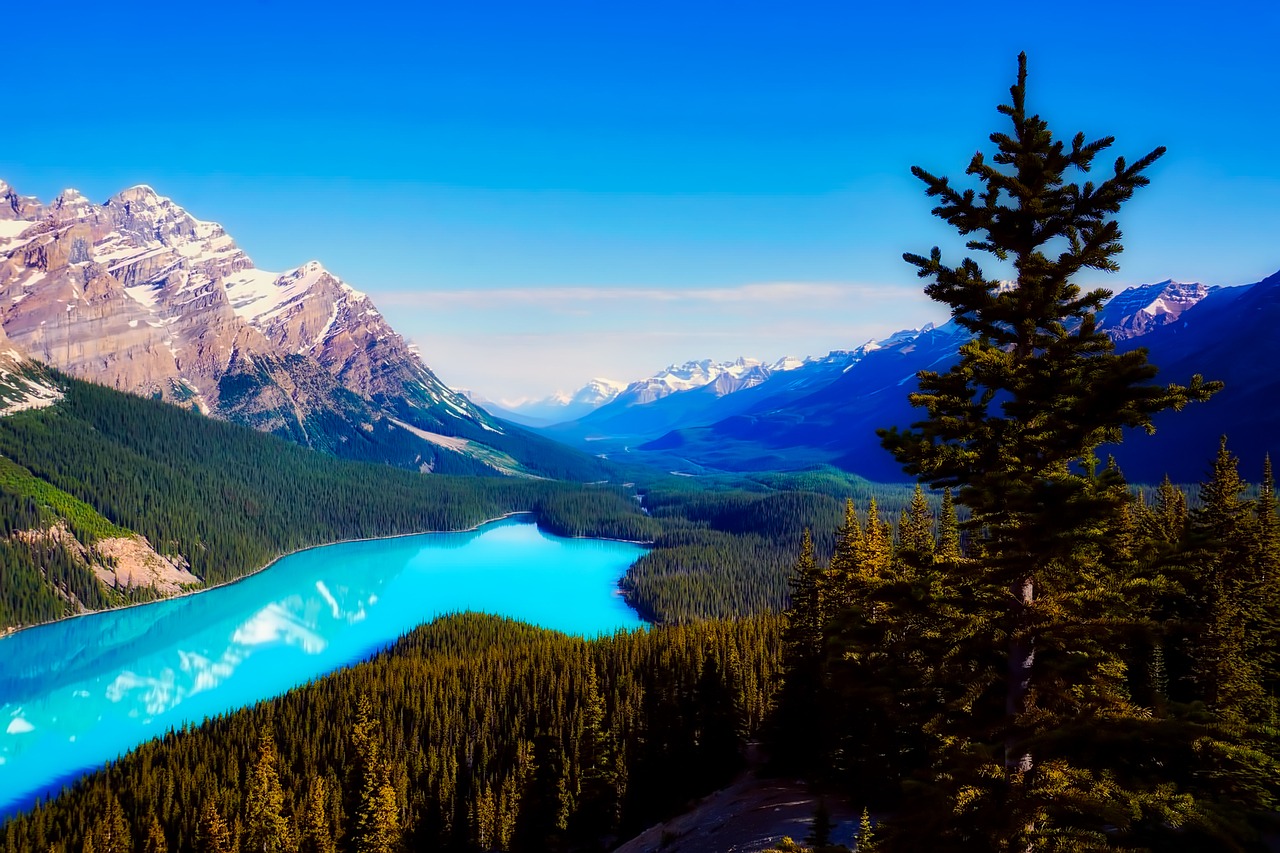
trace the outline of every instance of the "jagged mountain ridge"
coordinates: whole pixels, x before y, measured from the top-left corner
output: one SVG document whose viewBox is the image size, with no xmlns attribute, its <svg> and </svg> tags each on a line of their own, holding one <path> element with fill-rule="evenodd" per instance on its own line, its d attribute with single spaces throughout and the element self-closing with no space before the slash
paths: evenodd
<svg viewBox="0 0 1280 853">
<path fill-rule="evenodd" d="M 529 436 L 516 436 L 440 381 L 378 311 L 370 299 L 313 261 L 283 274 L 259 270 L 219 224 L 200 220 L 146 185 L 128 188 L 99 205 L 68 189 L 47 205 L 0 184 L 0 323 L 14 350 L 77 376 L 126 391 L 189 406 L 346 457 L 390 462 L 405 467 L 475 473 L 518 470 L 525 466 L 496 445 L 525 446 Z"/>
<path fill-rule="evenodd" d="M 906 330 L 817 364 L 813 363 L 699 408 L 688 405 L 696 392 L 685 392 L 632 410 L 626 421 L 603 422 L 608 406 L 579 422 L 617 430 L 586 436 L 555 427 L 547 431 L 609 450 L 611 454 L 677 471 L 722 470 L 745 471 L 832 464 L 877 481 L 901 480 L 905 475 L 878 443 L 876 428 L 913 423 L 921 416 L 906 400 L 919 370 L 948 370 L 968 334 L 952 321 L 936 329 Z M 1208 404 L 1161 417 L 1155 439 L 1137 437 L 1113 450 L 1127 474 L 1136 481 L 1158 481 L 1166 472 L 1185 482 L 1200 480 L 1218 434 L 1226 430 L 1243 458 L 1262 457 L 1280 434 L 1280 413 L 1274 403 L 1280 389 L 1271 366 L 1278 355 L 1272 331 L 1280 322 L 1280 274 L 1252 286 L 1218 287 L 1167 281 L 1131 288 L 1114 296 L 1100 313 L 1099 324 L 1122 350 L 1144 345 L 1161 371 L 1160 381 L 1184 382 L 1195 372 L 1227 381 L 1228 389 Z M 677 402 L 683 410 L 671 417 Z"/>
<path fill-rule="evenodd" d="M 770 366 L 758 360 L 740 357 L 733 361 L 719 363 L 709 359 L 687 362 L 680 365 L 671 365 L 654 375 L 630 383 L 610 402 L 620 406 L 644 405 L 673 394 L 710 386 L 715 396 L 722 396 L 764 382 L 773 371 L 790 362 L 784 360 Z"/>
<path fill-rule="evenodd" d="M 529 426 L 544 426 L 581 417 L 610 402 L 627 387 L 627 383 L 595 376 L 574 392 L 559 392 L 540 399 L 500 402 L 489 400 L 470 391 L 460 390 L 467 398 L 494 416 Z"/>
<path fill-rule="evenodd" d="M 1197 283 L 1182 283 L 1171 279 L 1152 284 L 1127 288 L 1110 299 L 1098 315 L 1098 328 L 1104 331 L 1116 342 L 1143 336 L 1160 327 L 1177 321 L 1182 314 L 1221 288 Z"/>
<path fill-rule="evenodd" d="M 577 420 L 545 427 L 545 433 L 564 441 L 583 443 L 598 452 L 614 451 L 658 437 L 669 430 L 707 424 L 749 410 L 764 399 L 773 398 L 775 406 L 827 384 L 871 352 L 888 347 L 898 347 L 933 328 L 931 323 L 920 329 L 901 330 L 885 338 L 871 340 L 852 350 L 835 350 L 824 356 L 800 358 L 788 356 L 771 363 L 742 358 L 732 362 L 696 361 L 670 367 L 655 376 L 634 382 L 618 398 Z"/>
</svg>

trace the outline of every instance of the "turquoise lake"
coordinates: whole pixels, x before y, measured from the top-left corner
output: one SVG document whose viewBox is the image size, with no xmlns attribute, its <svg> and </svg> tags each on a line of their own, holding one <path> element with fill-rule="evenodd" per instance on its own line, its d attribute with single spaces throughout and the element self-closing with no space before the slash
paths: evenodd
<svg viewBox="0 0 1280 853">
<path fill-rule="evenodd" d="M 526 519 L 508 519 L 465 533 L 434 533 L 323 546 L 284 557 L 264 571 L 233 584 L 176 599 L 79 617 L 22 631 L 0 640 L 0 817 L 23 809 L 37 796 L 70 781 L 171 728 L 249 705 L 369 656 L 414 627 L 445 613 L 472 610 L 507 616 L 571 634 L 593 636 L 644 624 L 618 593 L 616 582 L 645 549 L 629 543 L 552 537 Z"/>
</svg>

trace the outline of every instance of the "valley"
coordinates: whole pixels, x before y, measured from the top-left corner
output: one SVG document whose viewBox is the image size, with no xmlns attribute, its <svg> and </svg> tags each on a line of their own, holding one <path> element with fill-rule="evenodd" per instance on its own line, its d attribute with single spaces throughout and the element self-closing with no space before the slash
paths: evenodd
<svg viewBox="0 0 1280 853">
<path fill-rule="evenodd" d="M 906 401 L 919 371 L 947 369 L 968 337 L 953 321 L 936 329 L 928 324 L 822 357 L 782 360 L 771 365 L 741 358 L 735 363 L 692 362 L 635 382 L 585 415 L 534 429 L 584 451 L 661 470 L 695 474 L 792 470 L 827 464 L 876 482 L 901 481 L 902 473 L 881 450 L 874 430 L 889 425 L 908 426 L 916 416 Z M 1274 373 L 1266 368 L 1274 360 L 1272 331 L 1280 322 L 1280 273 L 1253 284 L 1224 287 L 1168 281 L 1126 288 L 1113 296 L 1099 314 L 1099 326 L 1123 352 L 1143 347 L 1171 378 L 1198 371 L 1226 382 L 1224 393 L 1185 416 L 1159 419 L 1153 440 L 1116 445 L 1113 452 L 1132 481 L 1155 484 L 1167 474 L 1178 482 L 1198 482 L 1223 424 L 1231 424 L 1230 437 L 1245 458 L 1260 459 L 1269 452 L 1280 457 L 1280 417 L 1270 402 L 1277 392 Z"/>
</svg>

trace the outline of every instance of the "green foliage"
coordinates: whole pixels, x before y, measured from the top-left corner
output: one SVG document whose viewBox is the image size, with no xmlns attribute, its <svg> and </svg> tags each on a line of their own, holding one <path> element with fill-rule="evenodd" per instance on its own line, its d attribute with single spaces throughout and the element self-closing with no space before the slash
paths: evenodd
<svg viewBox="0 0 1280 853">
<path fill-rule="evenodd" d="M 241 845 L 243 850 L 264 853 L 281 853 L 294 849 L 291 827 L 283 811 L 284 795 L 278 774 L 276 750 L 269 727 L 259 737 L 257 761 L 248 775 L 245 798 L 245 834 Z"/>
<path fill-rule="evenodd" d="M 0 850 L 45 850 L 52 841 L 78 850 L 116 794 L 133 839 L 145 838 L 154 815 L 175 850 L 231 850 L 235 834 L 241 850 L 261 849 L 282 814 L 305 851 L 339 850 L 548 849 L 572 843 L 574 850 L 607 849 L 619 837 L 679 810 L 736 769 L 743 736 L 758 730 L 777 682 L 781 621 L 776 617 L 660 628 L 585 641 L 494 617 L 461 614 L 418 628 L 382 655 L 273 700 L 151 741 L 53 800 L 0 826 Z"/>
<path fill-rule="evenodd" d="M 336 847 L 333 836 L 333 830 L 329 814 L 326 782 L 323 777 L 317 777 L 312 780 L 308 790 L 306 805 L 301 822 L 299 852 L 304 853 L 336 853 Z"/>
<path fill-rule="evenodd" d="M 88 545 L 99 539 L 130 536 L 131 532 L 116 525 L 100 515 L 93 507 L 33 476 L 28 470 L 6 458 L 0 456 L 0 491 L 20 497 L 30 497 L 42 511 L 42 518 L 62 519 L 82 543 Z"/>
<path fill-rule="evenodd" d="M 55 541 L 43 546 L 13 538 L 14 532 L 44 528 L 63 517 L 81 542 L 138 531 L 163 553 L 184 555 L 196 575 L 210 585 L 237 578 L 288 552 L 324 542 L 432 530 L 464 529 L 511 512 L 532 511 L 555 533 L 653 540 L 656 526 L 624 488 L 530 480 L 432 476 L 376 465 L 338 460 L 236 425 L 63 377 L 65 397 L 56 407 L 19 413 L 0 420 L 0 595 L 0 625 L 22 625 L 125 602 L 127 596 L 105 588 L 82 563 Z"/>
<path fill-rule="evenodd" d="M 969 238 L 968 247 L 1009 265 L 1017 278 L 1009 287 L 986 275 L 972 257 L 949 267 L 936 247 L 929 256 L 904 255 L 929 282 L 925 293 L 950 307 L 953 319 L 974 335 L 949 373 L 922 372 L 911 402 L 927 415 L 909 431 L 881 431 L 885 445 L 910 472 L 937 487 L 957 487 L 956 502 L 968 508 L 969 563 L 945 568 L 930 597 L 938 634 L 950 641 L 918 676 L 948 698 L 925 722 L 932 737 L 928 793 L 901 814 L 885 842 L 907 849 L 921 841 L 922 811 L 953 816 L 933 829 L 939 849 L 977 839 L 997 849 L 1030 849 L 1068 839 L 1099 844 L 1108 832 L 1124 833 L 1153 813 L 1184 807 L 1174 793 L 1153 791 L 1113 753 L 1084 747 L 1107 732 L 1143 726 L 1144 712 L 1128 696 L 1123 647 L 1130 611 L 1124 585 L 1149 582 L 1147 577 L 1130 578 L 1120 549 L 1106 547 L 1124 538 L 1129 493 L 1115 467 L 1098 470 L 1098 446 L 1119 441 L 1124 428 L 1151 428 L 1155 413 L 1207 398 L 1221 383 L 1158 386 L 1143 349 L 1118 355 L 1095 321 L 1108 291 L 1083 292 L 1073 280 L 1082 270 L 1115 271 L 1121 233 L 1113 215 L 1148 179 L 1142 174 L 1164 151 L 1159 148 L 1130 164 L 1120 157 L 1106 180 L 1071 183 L 1071 173 L 1086 173 L 1113 139 L 1057 141 L 1043 119 L 1026 111 L 1026 63 L 1022 55 L 1010 103 L 999 108 L 1013 127 L 990 136 L 997 149 L 990 165 L 979 151 L 965 170 L 980 186 L 963 191 L 918 167 L 912 171 L 939 201 L 933 212 Z M 912 618 L 897 596 L 883 595 L 881 612 L 905 626 Z"/>
<path fill-rule="evenodd" d="M 787 599 L 787 573 L 803 526 L 826 530 L 839 507 L 828 491 L 845 485 L 867 495 L 879 488 L 829 470 L 704 482 L 672 477 L 640 488 L 521 479 L 432 476 L 326 456 L 253 431 L 148 400 L 60 377 L 66 398 L 55 407 L 0 418 L 0 478 L 0 521 L 6 534 L 48 525 L 55 509 L 85 541 L 123 529 L 138 531 L 163 553 L 184 555 L 196 575 L 210 585 L 240 577 L 284 553 L 325 542 L 431 530 L 461 529 L 509 512 L 530 511 L 547 530 L 565 536 L 594 536 L 653 543 L 654 547 L 628 573 L 624 586 L 630 602 L 649 619 L 670 623 L 781 610 Z M 87 568 L 57 549 L 38 551 L 8 536 L 0 537 L 0 625 L 24 625 L 146 597 L 147 590 L 114 591 L 104 587 Z M 908 504 L 911 492 L 895 485 L 875 494 L 893 512 Z M 831 543 L 818 542 L 821 557 Z"/>
<path fill-rule="evenodd" d="M 1098 448 L 1159 411 L 1203 399 L 1218 386 L 1195 377 L 1188 387 L 1150 385 L 1155 372 L 1141 351 L 1117 356 L 1094 322 L 1106 292 L 1083 293 L 1070 280 L 1081 269 L 1113 269 L 1120 234 L 1111 216 L 1144 180 L 1141 173 L 1161 152 L 1156 151 L 1099 184 L 1066 182 L 1069 169 L 1084 171 L 1110 141 L 1055 143 L 1044 122 L 1025 112 L 1025 63 L 1022 59 L 1011 105 L 1001 107 L 1014 131 L 994 134 L 994 167 L 977 154 L 968 168 L 982 189 L 957 192 L 943 179 L 915 170 L 941 204 L 933 211 L 1018 274 L 1011 286 L 987 279 L 972 259 L 947 267 L 936 248 L 930 257 L 907 256 L 932 283 L 927 287 L 975 337 L 948 374 L 922 373 L 913 402 L 928 414 L 908 432 L 883 431 L 884 443 L 910 471 L 936 486 L 952 487 L 970 516 L 960 524 L 948 492 L 936 544 L 923 534 L 933 526 L 919 503 L 901 513 L 896 545 L 890 554 L 872 502 L 864 526 L 846 520 L 832 559 L 816 695 L 822 732 L 812 772 L 889 811 L 874 842 L 882 850 L 1255 849 L 1258 825 L 1275 810 L 1278 784 L 1274 660 L 1269 649 L 1280 601 L 1259 532 L 1275 518 L 1273 482 L 1251 504 L 1224 443 L 1195 510 L 1167 480 L 1150 507 L 1138 502 L 1113 464 L 1099 467 Z M 807 661 L 788 645 L 783 684 L 802 674 Z M 785 686 L 778 717 L 788 711 Z"/>
<path fill-rule="evenodd" d="M 196 850 L 200 853 L 233 853 L 231 833 L 218 808 L 213 799 L 205 798 L 194 838 Z"/>
<path fill-rule="evenodd" d="M 820 530 L 837 517 L 839 504 L 832 498 L 810 492 L 699 491 L 651 489 L 644 493 L 644 507 L 663 526 L 654 547 L 630 569 L 623 586 L 642 614 L 663 622 L 683 622 L 704 618 L 722 618 L 783 609 L 788 597 L 787 573 L 800 543 L 799 530 L 808 525 Z"/>
</svg>

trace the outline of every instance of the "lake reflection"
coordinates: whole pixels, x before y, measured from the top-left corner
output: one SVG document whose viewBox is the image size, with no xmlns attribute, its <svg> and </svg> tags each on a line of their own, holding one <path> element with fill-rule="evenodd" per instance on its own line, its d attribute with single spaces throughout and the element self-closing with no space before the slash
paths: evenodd
<svg viewBox="0 0 1280 853">
<path fill-rule="evenodd" d="M 251 704 L 368 656 L 415 626 L 443 613 L 476 610 L 508 616 L 585 637 L 642 624 L 616 592 L 616 581 L 644 551 L 628 543 L 560 539 L 541 532 L 533 524 L 506 520 L 469 533 L 435 534 L 326 546 L 286 557 L 264 572 L 215 590 L 170 601 L 76 618 L 21 632 L 0 641 L 0 814 L 12 813 L 41 792 L 174 727 Z"/>
</svg>

